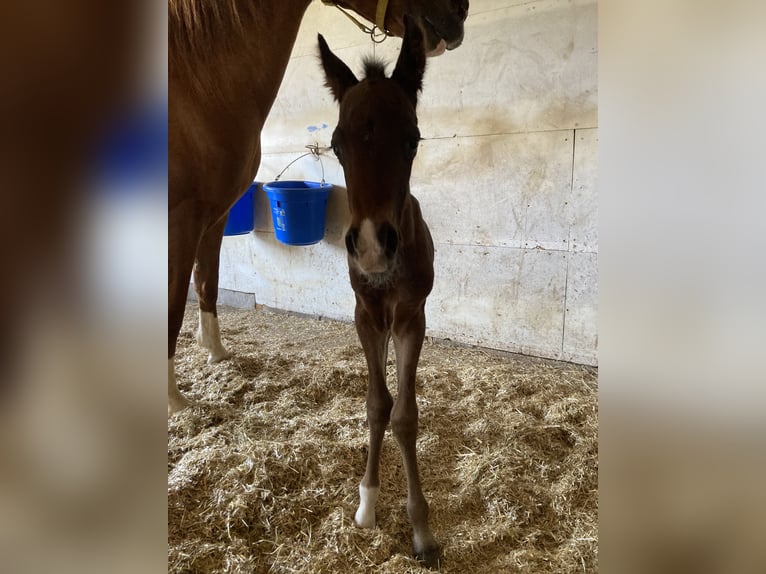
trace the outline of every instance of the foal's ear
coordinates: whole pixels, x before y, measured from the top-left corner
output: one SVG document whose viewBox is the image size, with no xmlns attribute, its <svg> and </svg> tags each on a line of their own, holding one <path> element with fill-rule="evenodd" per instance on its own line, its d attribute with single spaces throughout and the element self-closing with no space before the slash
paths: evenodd
<svg viewBox="0 0 766 574">
<path fill-rule="evenodd" d="M 318 33 L 318 38 L 320 57 L 325 74 L 326 80 L 325 84 L 331 91 L 338 102 L 341 101 L 346 91 L 357 84 L 358 80 L 353 73 L 344 62 L 339 59 L 330 49 L 322 35 Z"/>
<path fill-rule="evenodd" d="M 423 33 L 421 29 L 406 13 L 404 19 L 405 32 L 404 32 L 401 50 L 393 73 L 391 77 L 404 88 L 415 106 L 417 103 L 417 94 L 422 88 L 422 81 L 425 69 L 426 59 Z"/>
</svg>

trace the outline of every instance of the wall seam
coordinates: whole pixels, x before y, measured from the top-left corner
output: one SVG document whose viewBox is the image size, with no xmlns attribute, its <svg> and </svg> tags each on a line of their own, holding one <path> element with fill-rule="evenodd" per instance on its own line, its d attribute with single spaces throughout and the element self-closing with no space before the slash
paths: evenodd
<svg viewBox="0 0 766 574">
<path fill-rule="evenodd" d="M 569 195 L 569 201 L 567 202 L 569 218 L 568 245 L 568 253 L 566 265 L 563 305 L 562 335 L 561 338 L 561 356 L 564 357 L 564 349 L 566 330 L 567 307 L 568 295 L 568 279 L 571 260 L 572 246 L 572 202 L 574 191 L 575 153 L 576 155 L 576 135 L 577 129 L 572 130 L 572 152 L 571 171 Z"/>
</svg>

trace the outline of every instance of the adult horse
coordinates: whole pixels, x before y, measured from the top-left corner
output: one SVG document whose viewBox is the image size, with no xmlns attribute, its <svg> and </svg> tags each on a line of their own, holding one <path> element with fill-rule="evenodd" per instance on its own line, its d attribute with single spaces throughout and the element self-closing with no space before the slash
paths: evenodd
<svg viewBox="0 0 766 574">
<path fill-rule="evenodd" d="M 283 77 L 301 20 L 311 0 L 169 0 L 168 39 L 169 43 L 168 239 L 169 288 L 168 369 L 168 413 L 184 408 L 189 402 L 177 389 L 173 362 L 178 334 L 182 323 L 189 280 L 193 271 L 200 312 L 197 341 L 209 351 L 209 363 L 229 357 L 221 342 L 216 309 L 220 249 L 227 212 L 254 179 L 260 163 L 260 134 Z M 393 34 L 401 36 L 404 32 L 403 17 L 405 12 L 411 15 L 423 30 L 427 50 L 436 54 L 457 47 L 462 41 L 469 0 L 322 0 L 326 4 L 334 4 L 353 11 Z"/>
<path fill-rule="evenodd" d="M 416 370 L 425 333 L 425 303 L 433 285 L 434 244 L 417 201 L 410 193 L 409 183 L 412 166 L 420 139 L 417 123 L 416 106 L 425 66 L 422 31 L 405 16 L 405 33 L 400 54 L 391 77 L 386 78 L 383 64 L 372 59 L 366 62 L 364 79 L 360 82 L 345 64 L 331 52 L 323 38 L 319 36 L 320 53 L 328 85 L 340 106 L 339 119 L 331 143 L 345 173 L 351 219 L 346 236 L 350 281 L 356 297 L 355 324 L 368 364 L 367 414 L 370 431 L 370 444 L 365 475 L 359 487 L 360 505 L 354 518 L 359 526 L 371 528 L 375 525 L 375 505 L 380 491 L 379 460 L 384 434 L 389 421 L 402 453 L 408 486 L 407 511 L 413 530 L 414 555 L 430 567 L 439 564 L 439 547 L 428 526 L 428 507 L 420 484 L 416 451 L 418 416 L 415 393 Z M 386 364 L 389 338 L 393 338 L 396 355 L 398 393 L 394 402 L 386 384 Z"/>
</svg>

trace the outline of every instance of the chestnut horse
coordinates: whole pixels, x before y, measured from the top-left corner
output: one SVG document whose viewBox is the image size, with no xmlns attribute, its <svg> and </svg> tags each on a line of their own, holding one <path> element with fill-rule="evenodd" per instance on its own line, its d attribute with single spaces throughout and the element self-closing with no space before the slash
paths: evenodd
<svg viewBox="0 0 766 574">
<path fill-rule="evenodd" d="M 281 83 L 302 18 L 311 0 L 169 0 L 168 40 L 169 44 L 168 229 L 169 301 L 168 356 L 168 413 L 180 410 L 189 402 L 177 389 L 173 362 L 192 270 L 199 303 L 198 342 L 209 351 L 209 362 L 220 361 L 230 355 L 221 343 L 216 308 L 220 251 L 227 212 L 252 183 L 260 164 L 260 134 Z M 403 15 L 408 12 L 424 30 L 426 48 L 434 54 L 457 47 L 462 41 L 469 0 L 322 0 L 361 15 L 389 33 L 401 36 L 404 30 Z"/>
<path fill-rule="evenodd" d="M 425 303 L 433 284 L 434 245 L 417 200 L 409 192 L 409 178 L 420 138 L 415 110 L 425 67 L 423 36 L 420 28 L 405 16 L 405 32 L 401 51 L 391 78 L 386 78 L 381 62 L 369 59 L 365 64 L 365 78 L 360 82 L 345 64 L 331 52 L 323 38 L 319 36 L 320 55 L 329 88 L 340 106 L 338 123 L 332 138 L 332 146 L 345 172 L 351 221 L 345 238 L 351 284 L 356 296 L 355 323 L 368 365 L 367 415 L 370 432 L 370 443 L 365 475 L 359 488 L 361 502 L 354 518 L 359 526 L 370 528 L 375 526 L 375 504 L 380 490 L 379 459 L 385 430 L 389 421 L 402 453 L 408 486 L 408 514 L 413 530 L 414 555 L 431 567 L 439 564 L 439 547 L 428 526 L 428 506 L 421 489 L 416 454 L 418 415 L 415 393 L 416 370 L 425 333 Z M 393 400 L 386 385 L 386 365 L 388 346 L 391 336 L 395 347 L 398 385 L 397 399 Z"/>
</svg>

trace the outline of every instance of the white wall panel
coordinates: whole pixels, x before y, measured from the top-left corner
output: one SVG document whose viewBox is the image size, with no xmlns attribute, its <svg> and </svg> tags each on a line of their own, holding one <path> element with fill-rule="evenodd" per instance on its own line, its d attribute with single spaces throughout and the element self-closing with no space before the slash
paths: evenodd
<svg viewBox="0 0 766 574">
<path fill-rule="evenodd" d="M 430 60 L 425 85 L 421 118 L 429 127 L 428 137 L 522 132 L 593 127 L 597 125 L 597 14 L 595 2 L 550 0 L 524 3 L 482 12 L 483 2 L 472 2 L 464 45 L 447 56 Z"/>
<path fill-rule="evenodd" d="M 437 245 L 436 282 L 427 306 L 429 335 L 539 356 L 597 364 L 597 167 L 598 150 L 597 89 L 597 2 L 590 0 L 472 0 L 463 47 L 429 61 L 418 113 L 423 138 L 413 171 L 412 190 L 420 201 Z M 221 288 L 255 294 L 258 303 L 299 312 L 352 320 L 354 299 L 348 281 L 343 234 L 349 218 L 342 172 L 331 152 L 324 152 L 325 179 L 339 187 L 329 196 L 326 239 L 312 247 L 287 247 L 275 241 L 268 202 L 262 190 L 256 194 L 256 233 L 224 240 L 221 268 Z M 337 119 L 337 107 L 326 88 L 316 53 L 316 33 L 322 32 L 333 50 L 359 74 L 363 57 L 374 52 L 369 40 L 340 13 L 315 1 L 309 8 L 280 91 L 262 136 L 263 158 L 257 181 L 270 181 L 311 142 L 327 147 Z M 287 170 L 282 179 L 321 179 L 320 164 L 306 157 Z M 391 38 L 374 50 L 393 63 L 401 41 Z"/>
<path fill-rule="evenodd" d="M 590 364 L 596 364 L 597 360 L 598 336 L 597 308 L 598 298 L 598 267 L 597 254 L 593 253 L 574 252 L 569 254 L 569 263 L 567 277 L 566 302 L 566 314 L 564 328 L 563 351 L 563 358 L 568 361 Z"/>
<path fill-rule="evenodd" d="M 219 288 L 250 293 L 255 293 L 257 303 L 280 309 L 343 320 L 348 320 L 353 317 L 354 297 L 348 279 L 345 247 L 341 244 L 324 241 L 312 246 L 288 246 L 278 242 L 272 231 L 226 238 L 221 263 L 228 271 L 221 276 Z"/>
<path fill-rule="evenodd" d="M 437 245 L 435 289 L 427 304 L 429 333 L 436 336 L 498 349 L 560 359 L 566 282 L 567 252 L 491 247 Z"/>
<path fill-rule="evenodd" d="M 528 133 L 423 141 L 413 171 L 411 190 L 420 200 L 436 241 L 448 243 L 505 246 L 519 248 L 567 249 L 569 238 L 569 206 L 572 171 L 572 131 Z"/>
</svg>

